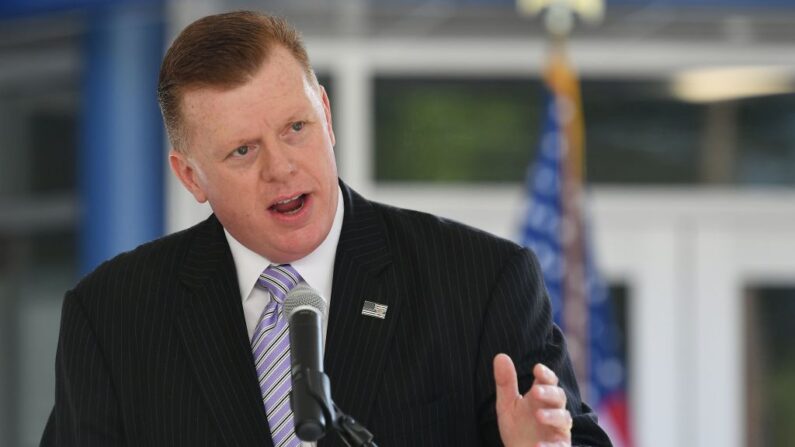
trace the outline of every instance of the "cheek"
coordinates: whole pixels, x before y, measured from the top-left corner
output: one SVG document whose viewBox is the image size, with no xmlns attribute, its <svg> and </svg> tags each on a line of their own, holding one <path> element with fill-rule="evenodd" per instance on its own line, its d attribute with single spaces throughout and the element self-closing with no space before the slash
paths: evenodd
<svg viewBox="0 0 795 447">
<path fill-rule="evenodd" d="M 203 188 L 206 192 L 211 203 L 219 207 L 227 209 L 232 209 L 236 206 L 240 206 L 242 202 L 246 202 L 246 197 L 251 194 L 251 185 L 245 187 L 242 176 L 228 175 L 208 175 L 203 182 Z"/>
<path fill-rule="evenodd" d="M 326 175 L 330 177 L 334 177 L 333 181 L 336 182 L 336 178 L 337 174 L 336 169 L 336 162 L 334 152 L 332 147 L 329 143 L 329 141 L 324 138 L 322 144 L 317 145 L 320 149 L 312 161 L 314 162 L 318 171 L 322 170 L 322 174 Z"/>
<path fill-rule="evenodd" d="M 223 217 L 222 222 L 232 228 L 245 231 L 250 231 L 258 226 L 257 221 L 258 214 L 254 202 L 250 196 L 246 194 L 241 194 L 234 190 L 228 190 L 220 191 L 220 188 L 216 188 L 215 195 L 211 198 L 210 203 L 214 212 L 218 215 Z"/>
</svg>

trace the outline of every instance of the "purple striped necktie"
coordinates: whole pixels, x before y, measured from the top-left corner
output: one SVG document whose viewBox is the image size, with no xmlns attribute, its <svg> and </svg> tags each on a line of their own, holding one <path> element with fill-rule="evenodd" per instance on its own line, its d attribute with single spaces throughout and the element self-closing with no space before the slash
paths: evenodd
<svg viewBox="0 0 795 447">
<path fill-rule="evenodd" d="M 289 400 L 291 385 L 290 371 L 291 367 L 287 316 L 282 312 L 284 300 L 288 292 L 302 280 L 300 274 L 288 264 L 282 265 L 271 265 L 262 273 L 257 281 L 257 286 L 270 291 L 271 300 L 265 307 L 253 335 L 251 343 L 257 374 L 273 442 L 275 447 L 296 447 L 301 444 L 294 432 L 293 416 Z"/>
</svg>

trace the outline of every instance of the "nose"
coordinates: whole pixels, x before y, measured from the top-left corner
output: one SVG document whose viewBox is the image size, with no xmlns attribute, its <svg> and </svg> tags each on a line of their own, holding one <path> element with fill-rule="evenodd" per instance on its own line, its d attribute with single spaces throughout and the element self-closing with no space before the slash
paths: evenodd
<svg viewBox="0 0 795 447">
<path fill-rule="evenodd" d="M 292 149 L 283 144 L 276 143 L 267 147 L 264 156 L 260 158 L 261 164 L 261 174 L 264 181 L 269 182 L 281 182 L 286 180 L 296 172 L 296 166 Z"/>
</svg>

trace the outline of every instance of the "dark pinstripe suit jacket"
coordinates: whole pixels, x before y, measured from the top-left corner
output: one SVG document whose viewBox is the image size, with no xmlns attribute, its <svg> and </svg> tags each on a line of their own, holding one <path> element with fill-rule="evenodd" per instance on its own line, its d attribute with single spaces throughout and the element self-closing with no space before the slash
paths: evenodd
<svg viewBox="0 0 795 447">
<path fill-rule="evenodd" d="M 518 365 L 521 389 L 529 389 L 531 365 L 541 361 L 555 370 L 568 394 L 569 409 L 575 417 L 574 444 L 601 446 L 610 444 L 587 407 L 581 403 L 562 336 L 550 320 L 550 310 L 538 266 L 529 251 L 489 234 L 418 212 L 396 209 L 367 201 L 343 185 L 345 216 L 335 262 L 325 361 L 334 398 L 341 408 L 365 424 L 375 435 L 379 446 L 455 446 L 500 445 L 494 408 L 493 355 L 506 351 Z M 271 446 L 271 442 L 248 341 L 232 256 L 217 218 L 211 217 L 195 227 L 142 246 L 105 263 L 68 292 L 64 301 L 56 366 L 56 402 L 41 442 L 46 446 Z M 360 315 L 364 299 L 389 306 L 385 320 Z M 333 434 L 321 442 L 322 447 L 342 445 Z"/>
</svg>

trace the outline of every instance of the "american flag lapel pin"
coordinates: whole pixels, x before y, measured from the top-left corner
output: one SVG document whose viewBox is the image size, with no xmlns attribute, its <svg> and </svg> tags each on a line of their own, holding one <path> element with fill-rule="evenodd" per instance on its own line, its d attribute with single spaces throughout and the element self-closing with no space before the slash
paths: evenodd
<svg viewBox="0 0 795 447">
<path fill-rule="evenodd" d="M 385 319 L 388 307 L 389 306 L 369 301 L 365 301 L 362 310 L 362 315 L 368 316 L 381 319 Z"/>
</svg>

